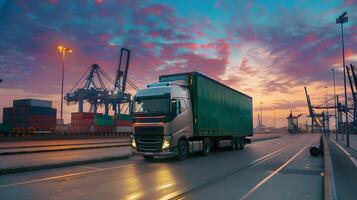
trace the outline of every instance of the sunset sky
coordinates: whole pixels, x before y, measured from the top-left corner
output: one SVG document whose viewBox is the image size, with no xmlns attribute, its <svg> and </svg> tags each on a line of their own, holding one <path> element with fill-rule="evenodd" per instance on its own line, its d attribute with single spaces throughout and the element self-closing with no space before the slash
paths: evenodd
<svg viewBox="0 0 357 200">
<path fill-rule="evenodd" d="M 109 0 L 68 1 L 52 0 L 14 1 L 0 0 L 0 78 L 4 80 L 0 85 L 0 122 L 2 118 L 2 108 L 12 106 L 12 99 L 25 98 L 40 98 L 52 100 L 59 112 L 61 73 L 60 56 L 56 46 L 61 45 L 72 48 L 73 52 L 66 61 L 65 78 L 65 89 L 67 93 L 92 63 L 97 63 L 114 78 L 120 47 L 128 48 L 133 52 L 128 77 L 140 88 L 145 87 L 147 83 L 157 81 L 159 75 L 163 74 L 193 71 L 199 71 L 253 97 L 255 111 L 254 116 L 256 126 L 257 112 L 260 108 L 260 102 L 263 102 L 263 121 L 268 127 L 273 125 L 274 107 L 276 107 L 277 127 L 287 126 L 286 118 L 290 112 L 308 114 L 303 86 L 307 85 L 314 104 L 321 104 L 325 94 L 325 86 L 328 86 L 329 99 L 333 93 L 331 67 L 339 68 L 336 76 L 338 93 L 342 95 L 343 90 L 341 46 L 341 28 L 335 23 L 337 17 L 344 11 L 348 11 L 349 21 L 345 26 L 346 64 L 357 64 L 357 2 L 353 0 L 328 0 L 314 1 L 300 0 L 292 1 L 209 0 L 181 0 L 163 1 Z M 77 106 L 65 106 L 65 121 L 70 122 L 70 113 L 76 111 Z M 305 124 L 305 117 L 300 121 Z"/>
</svg>

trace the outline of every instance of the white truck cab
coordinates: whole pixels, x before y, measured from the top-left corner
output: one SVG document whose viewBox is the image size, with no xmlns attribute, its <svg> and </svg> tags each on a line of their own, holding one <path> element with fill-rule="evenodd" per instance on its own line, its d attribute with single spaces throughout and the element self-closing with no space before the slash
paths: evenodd
<svg viewBox="0 0 357 200">
<path fill-rule="evenodd" d="M 193 133 L 192 112 L 190 93 L 186 81 L 179 80 L 181 81 L 163 82 L 150 84 L 144 89 L 138 90 L 135 96 L 132 108 L 133 124 L 132 147 L 135 152 L 143 155 L 144 158 L 151 158 L 155 156 L 160 156 L 177 155 L 177 149 L 178 141 L 182 138 L 187 138 L 191 137 Z M 184 145 L 185 151 L 189 151 L 188 146 Z"/>
</svg>

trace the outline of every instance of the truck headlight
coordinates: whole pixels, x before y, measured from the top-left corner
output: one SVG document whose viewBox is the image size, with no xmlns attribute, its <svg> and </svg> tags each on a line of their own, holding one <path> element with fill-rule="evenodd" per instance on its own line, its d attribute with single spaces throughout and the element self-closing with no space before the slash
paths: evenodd
<svg viewBox="0 0 357 200">
<path fill-rule="evenodd" d="M 130 137 L 132 138 L 132 143 L 131 144 L 133 148 L 137 148 L 135 140 L 135 137 L 134 136 Z"/>
<path fill-rule="evenodd" d="M 168 149 L 170 146 L 170 137 L 164 137 L 164 139 L 162 145 L 162 149 L 165 150 L 163 149 Z"/>
</svg>

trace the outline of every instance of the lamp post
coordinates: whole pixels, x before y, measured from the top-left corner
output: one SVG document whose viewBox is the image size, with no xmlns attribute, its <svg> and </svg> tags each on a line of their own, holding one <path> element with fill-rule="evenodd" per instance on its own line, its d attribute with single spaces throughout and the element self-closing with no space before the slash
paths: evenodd
<svg viewBox="0 0 357 200">
<path fill-rule="evenodd" d="M 274 105 L 274 128 L 276 128 L 276 107 Z"/>
<path fill-rule="evenodd" d="M 336 91 L 335 75 L 335 71 L 333 67 L 332 70 L 333 78 L 334 92 L 334 96 L 335 112 L 335 125 L 336 137 L 336 141 L 338 141 L 338 130 L 339 132 L 338 127 L 338 119 L 337 114 L 338 116 L 337 110 L 337 106 Z"/>
<path fill-rule="evenodd" d="M 60 122 L 62 126 L 63 124 L 63 96 L 64 80 L 64 76 L 65 60 L 65 55 L 68 54 L 72 53 L 72 50 L 70 48 L 62 47 L 64 46 L 59 46 L 58 49 L 61 55 L 62 69 L 62 74 L 61 91 L 61 105 Z"/>
<path fill-rule="evenodd" d="M 344 43 L 344 39 L 343 24 L 348 22 L 347 12 L 345 12 L 339 16 L 336 20 L 337 25 L 338 24 L 341 24 L 342 42 L 342 54 L 343 66 L 344 82 L 344 86 L 345 104 L 345 125 L 346 143 L 347 147 L 349 147 L 350 146 L 349 141 L 348 121 L 348 110 L 347 97 L 346 78 L 345 62 Z"/>
<path fill-rule="evenodd" d="M 262 119 L 263 121 L 262 112 L 262 106 L 263 102 L 260 102 L 260 113 L 261 121 L 260 119 L 261 125 L 261 129 L 263 127 L 263 123 Z"/>
<path fill-rule="evenodd" d="M 328 105 L 328 88 L 329 87 L 325 86 L 325 105 L 326 107 L 325 112 L 325 116 L 326 124 L 325 122 L 326 128 L 326 134 L 329 138 L 329 120 Z"/>
</svg>

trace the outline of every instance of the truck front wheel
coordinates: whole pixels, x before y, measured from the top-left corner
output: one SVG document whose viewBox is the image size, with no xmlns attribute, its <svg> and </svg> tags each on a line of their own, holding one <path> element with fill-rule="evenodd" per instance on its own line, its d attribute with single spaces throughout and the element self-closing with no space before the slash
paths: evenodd
<svg viewBox="0 0 357 200">
<path fill-rule="evenodd" d="M 177 150 L 177 159 L 179 160 L 183 160 L 187 158 L 189 153 L 188 146 L 187 142 L 184 140 L 179 140 Z"/>
</svg>

